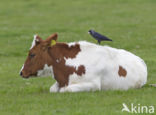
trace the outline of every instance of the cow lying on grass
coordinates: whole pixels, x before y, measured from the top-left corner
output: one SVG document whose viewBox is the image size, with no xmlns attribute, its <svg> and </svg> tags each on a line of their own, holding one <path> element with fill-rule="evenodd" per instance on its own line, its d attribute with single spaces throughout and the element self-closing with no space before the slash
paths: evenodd
<svg viewBox="0 0 156 115">
<path fill-rule="evenodd" d="M 28 78 L 34 76 L 42 76 L 49 73 L 53 76 L 56 81 L 50 88 L 50 92 L 76 92 L 85 91 L 106 90 L 110 89 L 117 90 L 126 90 L 130 88 L 140 88 L 146 83 L 147 79 L 147 69 L 146 65 L 142 59 L 127 51 L 119 49 L 112 48 L 107 46 L 101 46 L 91 43 L 83 41 L 71 43 L 62 43 L 56 42 L 57 38 L 57 34 L 53 34 L 45 40 L 42 40 L 39 36 L 35 36 L 30 50 L 27 58 L 21 70 L 20 75 L 24 78 Z"/>
</svg>

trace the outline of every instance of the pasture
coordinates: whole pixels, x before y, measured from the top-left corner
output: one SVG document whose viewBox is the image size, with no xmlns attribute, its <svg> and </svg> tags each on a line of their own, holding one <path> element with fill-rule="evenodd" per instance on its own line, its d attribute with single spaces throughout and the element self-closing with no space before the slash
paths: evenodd
<svg viewBox="0 0 156 115">
<path fill-rule="evenodd" d="M 70 0 L 48 0 L 44 1 L 32 0 L 16 0 L 12 1 L 6 0 L 1 0 L 0 7 L 0 115 L 53 115 L 57 114 L 70 115 L 119 115 L 129 114 L 126 112 L 122 112 L 122 103 L 126 103 L 129 107 L 131 103 L 149 106 L 152 105 L 156 108 L 156 88 L 148 85 L 151 84 L 156 84 L 156 17 L 155 13 L 156 9 L 156 0 L 76 0 L 78 1 Z M 23 79 L 19 76 L 19 72 L 25 60 L 33 39 L 33 35 L 36 34 L 40 35 L 44 39 L 56 31 L 58 34 L 58 42 L 70 42 L 84 40 L 96 43 L 96 41 L 87 33 L 89 29 L 94 29 L 114 40 L 111 42 L 102 42 L 102 45 L 108 45 L 113 47 L 125 49 L 141 57 L 146 62 L 148 69 L 148 82 L 142 89 L 131 89 L 127 91 L 100 91 L 92 92 L 70 93 L 49 93 L 49 88 L 55 81 L 50 77 L 44 77 L 27 79 Z"/>
</svg>

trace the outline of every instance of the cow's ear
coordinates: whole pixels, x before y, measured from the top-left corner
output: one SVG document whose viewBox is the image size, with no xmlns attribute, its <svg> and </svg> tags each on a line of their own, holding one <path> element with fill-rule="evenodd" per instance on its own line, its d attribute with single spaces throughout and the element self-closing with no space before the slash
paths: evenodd
<svg viewBox="0 0 156 115">
<path fill-rule="evenodd" d="M 56 44 L 57 38 L 58 36 L 56 32 L 55 34 L 53 34 L 46 39 L 46 42 L 48 46 L 54 46 Z"/>
<path fill-rule="evenodd" d="M 39 44 L 42 40 L 40 36 L 36 35 L 34 35 L 34 39 L 32 43 L 32 45 L 30 49 L 31 49 L 35 46 Z"/>
<path fill-rule="evenodd" d="M 35 45 L 39 44 L 40 42 L 41 44 L 42 38 L 40 36 L 36 35 L 34 35 Z"/>
</svg>

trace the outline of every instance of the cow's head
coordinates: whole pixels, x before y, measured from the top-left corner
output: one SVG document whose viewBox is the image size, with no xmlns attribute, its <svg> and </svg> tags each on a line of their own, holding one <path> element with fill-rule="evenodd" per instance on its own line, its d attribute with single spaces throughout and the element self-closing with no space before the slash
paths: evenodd
<svg viewBox="0 0 156 115">
<path fill-rule="evenodd" d="M 20 72 L 20 75 L 24 78 L 28 78 L 32 76 L 37 76 L 39 71 L 43 70 L 46 64 L 46 67 L 51 61 L 51 59 L 48 53 L 49 48 L 53 46 L 52 45 L 56 44 L 57 36 L 57 34 L 53 34 L 50 36 L 45 40 L 42 40 L 41 37 L 40 37 L 37 35 L 34 36 L 34 41 L 33 39 L 32 45 L 30 49 L 26 60 Z"/>
</svg>

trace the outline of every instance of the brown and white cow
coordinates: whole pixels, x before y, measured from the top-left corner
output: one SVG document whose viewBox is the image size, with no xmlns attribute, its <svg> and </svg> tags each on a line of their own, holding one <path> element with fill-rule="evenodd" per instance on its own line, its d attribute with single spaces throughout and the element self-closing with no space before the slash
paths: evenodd
<svg viewBox="0 0 156 115">
<path fill-rule="evenodd" d="M 51 74 L 56 81 L 56 83 L 50 87 L 50 92 L 64 92 L 68 91 L 68 92 L 91 91 L 100 90 L 117 89 L 126 90 L 130 88 L 140 88 L 146 83 L 147 79 L 147 69 L 146 65 L 142 59 L 127 51 L 119 49 L 112 48 L 107 46 L 101 46 L 91 43 L 84 41 L 77 42 L 71 43 L 62 43 L 56 42 L 57 38 L 57 34 L 50 35 L 46 40 L 42 40 L 39 36 L 35 36 L 30 50 L 27 58 L 21 70 L 20 75 L 24 78 L 28 78 L 34 76 L 42 76 L 47 74 Z"/>
</svg>

